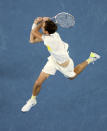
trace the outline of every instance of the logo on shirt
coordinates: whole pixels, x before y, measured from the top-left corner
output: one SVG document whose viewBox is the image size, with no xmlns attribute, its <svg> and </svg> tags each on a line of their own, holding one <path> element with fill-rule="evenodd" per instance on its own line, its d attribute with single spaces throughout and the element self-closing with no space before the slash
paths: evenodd
<svg viewBox="0 0 107 131">
<path fill-rule="evenodd" d="M 49 47 L 51 46 L 46 45 L 46 46 L 49 52 L 50 51 L 51 53 L 52 49 Z"/>
</svg>

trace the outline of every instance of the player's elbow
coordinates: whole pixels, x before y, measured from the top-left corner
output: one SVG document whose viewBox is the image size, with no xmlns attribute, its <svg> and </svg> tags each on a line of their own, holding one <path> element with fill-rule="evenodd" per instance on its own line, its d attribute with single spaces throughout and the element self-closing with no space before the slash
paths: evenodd
<svg viewBox="0 0 107 131">
<path fill-rule="evenodd" d="M 36 41 L 30 40 L 29 39 L 29 43 L 34 44 L 35 42 Z"/>
</svg>

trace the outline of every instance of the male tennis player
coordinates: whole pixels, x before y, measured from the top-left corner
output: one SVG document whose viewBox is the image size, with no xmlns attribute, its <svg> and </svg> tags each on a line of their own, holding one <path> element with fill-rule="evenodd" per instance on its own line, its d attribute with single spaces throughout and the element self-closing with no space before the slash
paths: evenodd
<svg viewBox="0 0 107 131">
<path fill-rule="evenodd" d="M 46 46 L 50 54 L 50 55 L 46 64 L 42 70 L 38 78 L 35 82 L 33 89 L 32 95 L 30 99 L 27 102 L 22 108 L 21 110 L 22 112 L 26 112 L 30 110 L 31 108 L 37 104 L 36 96 L 37 96 L 40 91 L 42 84 L 50 75 L 55 75 L 56 71 L 58 70 L 67 78 L 71 80 L 77 77 L 88 65 L 89 64 L 95 61 L 101 57 L 98 54 L 91 52 L 89 58 L 80 64 L 78 65 L 74 68 L 74 64 L 72 59 L 70 57 L 68 53 L 68 44 L 63 41 L 60 37 L 60 35 L 56 32 L 57 30 L 57 25 L 47 17 L 41 18 L 43 17 L 38 17 L 34 22 L 30 35 L 30 43 L 34 43 L 41 42 L 43 41 L 45 46 Z M 42 33 L 40 33 L 40 29 L 42 29 Z"/>
</svg>

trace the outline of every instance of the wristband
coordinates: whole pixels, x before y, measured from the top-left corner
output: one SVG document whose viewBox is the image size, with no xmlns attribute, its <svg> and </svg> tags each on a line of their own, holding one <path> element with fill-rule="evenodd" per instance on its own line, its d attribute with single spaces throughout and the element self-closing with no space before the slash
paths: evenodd
<svg viewBox="0 0 107 131">
<path fill-rule="evenodd" d="M 33 23 L 32 28 L 32 30 L 36 28 L 37 26 L 37 24 Z"/>
</svg>

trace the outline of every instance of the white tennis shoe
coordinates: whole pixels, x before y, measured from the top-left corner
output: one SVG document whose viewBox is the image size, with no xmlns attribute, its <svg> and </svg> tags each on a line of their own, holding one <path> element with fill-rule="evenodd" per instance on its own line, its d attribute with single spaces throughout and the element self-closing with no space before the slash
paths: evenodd
<svg viewBox="0 0 107 131">
<path fill-rule="evenodd" d="M 36 99 L 29 99 L 26 104 L 22 107 L 21 111 L 24 112 L 28 112 L 31 108 L 37 104 L 37 103 Z"/>
<path fill-rule="evenodd" d="M 91 61 L 91 63 L 93 63 L 97 60 L 100 59 L 100 55 L 97 54 L 93 52 L 91 52 L 89 58 Z"/>
</svg>

